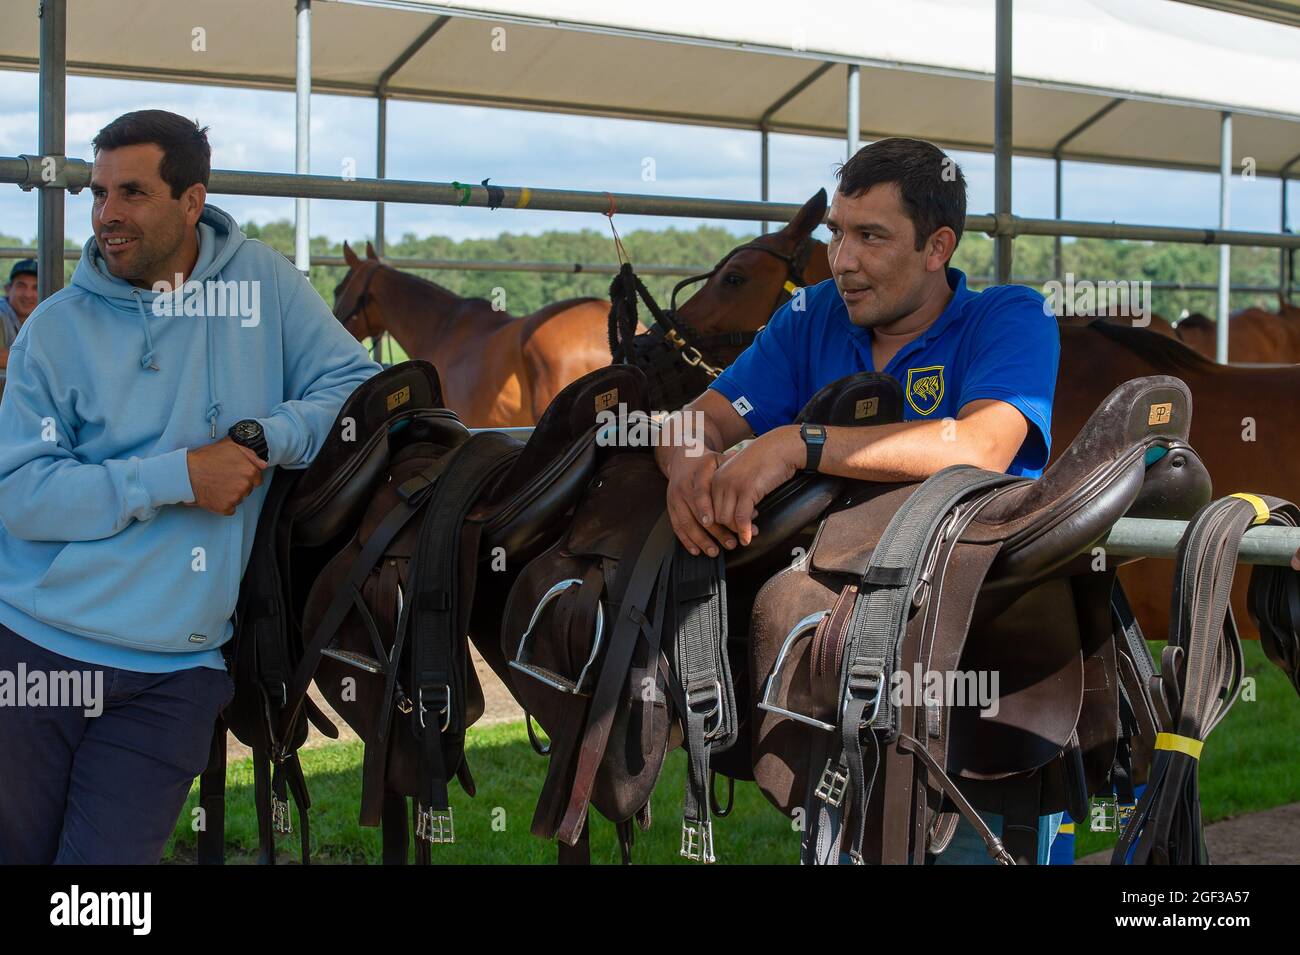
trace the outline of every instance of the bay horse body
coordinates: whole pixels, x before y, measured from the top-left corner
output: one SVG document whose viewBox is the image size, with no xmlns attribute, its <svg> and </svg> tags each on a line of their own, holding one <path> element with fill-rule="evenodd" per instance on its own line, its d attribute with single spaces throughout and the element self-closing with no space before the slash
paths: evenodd
<svg viewBox="0 0 1300 955">
<path fill-rule="evenodd" d="M 410 358 L 428 360 L 439 370 L 446 403 L 468 427 L 487 428 L 533 425 L 564 386 L 593 370 L 610 364 L 607 331 L 608 301 L 592 298 L 576 298 L 554 303 L 522 318 L 497 309 L 487 299 L 462 297 L 435 283 L 382 263 L 367 242 L 367 259 L 361 260 L 345 242 L 344 256 L 350 269 L 336 291 L 334 314 L 359 341 L 390 333 Z"/>
</svg>

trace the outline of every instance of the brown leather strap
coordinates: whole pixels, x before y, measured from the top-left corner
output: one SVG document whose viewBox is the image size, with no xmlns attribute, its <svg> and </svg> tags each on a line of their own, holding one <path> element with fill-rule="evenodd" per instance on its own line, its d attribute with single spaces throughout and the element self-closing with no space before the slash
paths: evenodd
<svg viewBox="0 0 1300 955">
<path fill-rule="evenodd" d="M 666 511 L 659 519 L 643 545 L 630 576 L 610 643 L 606 650 L 583 739 L 570 800 L 559 833 L 559 839 L 572 845 L 582 832 L 597 771 L 601 763 L 636 645 L 648 623 L 644 610 L 656 586 L 665 587 L 666 571 L 677 543 Z"/>
</svg>

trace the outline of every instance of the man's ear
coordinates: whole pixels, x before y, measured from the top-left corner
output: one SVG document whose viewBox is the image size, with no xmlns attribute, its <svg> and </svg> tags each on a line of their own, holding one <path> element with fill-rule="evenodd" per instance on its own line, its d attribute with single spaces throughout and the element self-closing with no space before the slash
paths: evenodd
<svg viewBox="0 0 1300 955">
<path fill-rule="evenodd" d="M 201 183 L 195 183 L 182 193 L 181 201 L 188 225 L 192 227 L 196 226 L 204 208 L 207 194 L 206 187 Z"/>
<path fill-rule="evenodd" d="M 933 233 L 927 241 L 926 258 L 926 265 L 929 272 L 944 269 L 954 253 L 957 246 L 957 237 L 954 231 L 948 226 L 942 226 Z"/>
</svg>

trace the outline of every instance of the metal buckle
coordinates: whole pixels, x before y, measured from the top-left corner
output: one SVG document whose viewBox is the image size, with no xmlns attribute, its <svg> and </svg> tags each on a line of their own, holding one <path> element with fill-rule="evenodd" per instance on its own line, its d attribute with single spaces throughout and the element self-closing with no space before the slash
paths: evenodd
<svg viewBox="0 0 1300 955">
<path fill-rule="evenodd" d="M 1136 803 L 1126 803 L 1117 805 L 1117 825 L 1120 830 L 1125 829 L 1136 810 Z"/>
<path fill-rule="evenodd" d="M 680 855 L 690 860 L 702 862 L 707 864 L 716 862 L 714 852 L 711 820 L 697 821 L 683 820 Z"/>
<path fill-rule="evenodd" d="M 415 832 L 416 838 L 434 844 L 455 844 L 454 815 L 451 806 L 444 810 L 433 810 L 420 807 L 417 813 Z"/>
<path fill-rule="evenodd" d="M 719 680 L 714 680 L 711 689 L 706 691 L 706 695 L 697 695 L 692 700 L 692 694 L 689 690 L 686 695 L 686 705 L 691 714 L 702 719 L 706 728 L 704 734 L 706 740 L 712 739 L 721 734 L 725 729 L 725 722 L 721 715 L 722 707 L 722 688 Z M 712 730 L 707 729 L 709 721 L 716 716 L 717 722 Z M 711 706 L 706 710 L 701 712 L 700 708 L 702 704 Z"/>
<path fill-rule="evenodd" d="M 840 807 L 846 794 L 848 783 L 847 774 L 841 770 L 838 763 L 828 758 L 824 771 L 814 791 L 814 796 L 833 808 Z"/>
<path fill-rule="evenodd" d="M 1118 799 L 1113 795 L 1093 796 L 1089 814 L 1090 830 L 1094 832 L 1116 832 L 1118 828 Z"/>
<path fill-rule="evenodd" d="M 851 664 L 849 670 L 840 711 L 840 720 L 842 725 L 847 708 L 848 702 L 855 697 L 854 691 L 864 691 L 872 696 L 861 697 L 871 701 L 870 713 L 864 713 L 859 729 L 870 726 L 878 716 L 881 704 L 885 696 L 886 672 L 884 666 L 879 664 Z"/>
<path fill-rule="evenodd" d="M 293 830 L 292 826 L 288 801 L 280 799 L 272 795 L 271 802 L 271 815 L 272 827 L 275 833 L 281 835 L 291 834 Z"/>
<path fill-rule="evenodd" d="M 435 711 L 443 714 L 441 731 L 446 732 L 450 724 L 451 714 L 452 691 L 447 683 L 436 686 L 445 692 L 445 702 Z M 417 692 L 417 697 L 419 725 L 424 729 L 426 725 L 424 715 L 427 711 L 424 701 L 425 687 L 421 687 Z"/>
</svg>

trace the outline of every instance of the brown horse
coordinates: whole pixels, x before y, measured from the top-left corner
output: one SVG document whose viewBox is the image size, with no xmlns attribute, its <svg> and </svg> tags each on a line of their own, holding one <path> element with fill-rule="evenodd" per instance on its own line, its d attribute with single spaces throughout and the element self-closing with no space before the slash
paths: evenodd
<svg viewBox="0 0 1300 955">
<path fill-rule="evenodd" d="M 782 299 L 789 285 L 809 286 L 831 278 L 827 245 L 810 237 L 825 216 L 828 205 L 827 192 L 823 189 L 812 196 L 781 231 L 754 240 L 732 251 L 707 277 L 704 285 L 677 310 L 677 318 L 705 337 L 734 332 L 753 332 L 766 322 Z M 719 366 L 730 364 L 746 346 L 719 347 L 710 358 Z"/>
<path fill-rule="evenodd" d="M 1233 363 L 1300 363 L 1300 310 L 1283 303 L 1279 314 L 1256 308 L 1248 308 L 1232 315 L 1229 322 L 1229 360 Z M 1195 351 L 1212 360 L 1216 354 L 1216 321 L 1200 313 L 1195 313 L 1177 323 L 1177 337 Z"/>
<path fill-rule="evenodd" d="M 1211 473 L 1216 497 L 1239 491 L 1260 492 L 1295 500 L 1300 497 L 1300 447 L 1293 435 L 1293 423 L 1300 414 L 1300 367 L 1242 368 L 1217 364 L 1176 341 L 1144 331 L 1122 328 L 1061 328 L 1061 355 L 1052 425 L 1054 454 L 1064 450 L 1091 413 L 1117 383 L 1139 376 L 1166 374 L 1180 378 L 1190 387 L 1194 401 L 1190 441 Z M 1163 639 L 1168 632 L 1173 565 L 1169 560 L 1146 559 L 1119 570 L 1122 582 L 1148 637 Z M 1234 613 L 1243 636 L 1257 638 L 1257 630 L 1249 620 L 1244 601 L 1249 572 L 1240 567 L 1233 589 Z"/>
<path fill-rule="evenodd" d="M 608 301 L 581 297 L 554 303 L 522 319 L 495 309 L 487 299 L 461 297 L 435 283 L 383 264 L 367 242 L 367 259 L 361 260 L 345 242 L 344 254 L 349 270 L 335 292 L 334 314 L 359 341 L 389 332 L 410 357 L 428 360 L 438 368 L 447 404 L 471 427 L 531 426 L 564 385 L 610 362 L 607 332 Z"/>
</svg>

